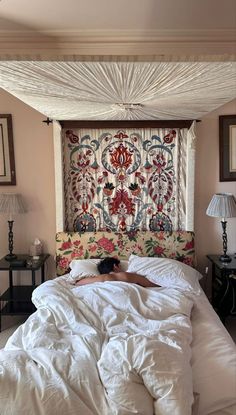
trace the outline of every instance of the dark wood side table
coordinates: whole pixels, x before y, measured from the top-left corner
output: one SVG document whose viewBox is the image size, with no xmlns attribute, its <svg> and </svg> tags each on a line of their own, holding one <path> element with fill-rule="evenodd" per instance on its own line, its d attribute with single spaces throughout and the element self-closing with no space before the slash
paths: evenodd
<svg viewBox="0 0 236 415">
<path fill-rule="evenodd" d="M 19 265 L 14 263 L 14 261 L 6 261 L 4 257 L 0 259 L 0 271 L 8 271 L 9 277 L 9 287 L 0 297 L 0 333 L 1 331 L 1 321 L 2 315 L 29 315 L 36 310 L 31 301 L 32 292 L 36 287 L 36 271 L 41 270 L 41 283 L 43 283 L 45 279 L 45 263 L 49 256 L 49 254 L 44 254 L 40 255 L 38 260 L 33 260 L 29 255 L 21 254 L 17 255 L 17 260 L 21 260 L 26 263 L 23 265 Z M 31 285 L 14 285 L 14 271 L 31 271 L 32 283 Z M 2 307 L 2 302 L 4 303 L 3 308 Z"/>
<path fill-rule="evenodd" d="M 224 323 L 227 316 L 232 315 L 236 315 L 236 257 L 231 255 L 231 262 L 227 263 L 221 262 L 219 259 L 220 255 L 207 255 L 207 257 L 210 261 L 212 265 L 212 304 L 217 313 L 221 319 L 223 323 Z"/>
</svg>

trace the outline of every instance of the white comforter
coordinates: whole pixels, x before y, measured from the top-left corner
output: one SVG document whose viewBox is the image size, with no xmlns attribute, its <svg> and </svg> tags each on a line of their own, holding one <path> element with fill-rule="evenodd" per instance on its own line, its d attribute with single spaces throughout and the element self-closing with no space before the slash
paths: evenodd
<svg viewBox="0 0 236 415">
<path fill-rule="evenodd" d="M 129 415 L 133 414 L 154 415 L 190 415 L 193 399 L 191 367 L 189 362 L 191 356 L 190 345 L 192 337 L 190 318 L 192 300 L 177 290 L 168 288 L 145 288 L 122 282 L 108 282 L 76 287 L 70 285 L 61 277 L 43 284 L 34 291 L 32 298 L 38 310 L 16 331 L 0 354 L 0 415 Z"/>
</svg>

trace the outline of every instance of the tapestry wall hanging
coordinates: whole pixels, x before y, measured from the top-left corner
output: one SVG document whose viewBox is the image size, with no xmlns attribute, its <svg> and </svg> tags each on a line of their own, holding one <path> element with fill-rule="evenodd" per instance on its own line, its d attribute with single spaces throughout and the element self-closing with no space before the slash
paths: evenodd
<svg viewBox="0 0 236 415">
<path fill-rule="evenodd" d="M 78 232 L 103 230 L 120 231 L 149 230 L 154 231 L 160 230 L 167 231 L 186 229 L 187 204 L 186 199 L 186 173 L 188 169 L 188 147 L 190 142 L 188 138 L 189 132 L 188 128 L 180 129 L 112 129 L 108 131 L 100 129 L 73 129 L 63 128 L 62 132 L 64 180 L 65 230 Z"/>
</svg>

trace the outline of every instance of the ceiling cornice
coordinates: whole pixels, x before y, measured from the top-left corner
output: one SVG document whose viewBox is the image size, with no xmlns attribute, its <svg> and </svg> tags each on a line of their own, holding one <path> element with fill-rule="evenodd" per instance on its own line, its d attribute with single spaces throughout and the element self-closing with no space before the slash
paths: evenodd
<svg viewBox="0 0 236 415">
<path fill-rule="evenodd" d="M 15 31 L 0 30 L 0 35 L 7 35 L 17 38 L 20 34 L 24 37 L 31 38 L 32 36 L 41 37 L 51 37 L 55 39 L 62 40 L 66 38 L 76 38 L 95 41 L 97 39 L 100 41 L 111 39 L 111 41 L 122 39 L 127 41 L 134 40 L 152 40 L 156 41 L 161 40 L 173 40 L 177 38 L 177 40 L 202 40 L 219 41 L 217 40 L 236 41 L 236 29 L 210 29 L 200 30 L 194 29 L 190 30 L 184 29 L 176 29 L 146 30 L 106 30 L 102 30 L 61 30 L 57 31 L 53 30 L 41 31 L 40 32 L 27 30 L 13 30 Z"/>
<path fill-rule="evenodd" d="M 172 60 L 178 56 L 181 57 L 188 56 L 202 59 L 206 56 L 222 60 L 235 60 L 236 52 L 236 30 L 231 29 L 227 30 L 179 30 L 131 31 L 112 31 L 108 30 L 78 31 L 49 31 L 40 33 L 33 31 L 0 31 L 0 59 L 4 60 L 9 59 L 17 59 L 25 55 L 25 59 L 29 58 L 33 56 L 37 59 L 53 59 L 59 56 L 70 56 L 89 57 L 95 59 L 99 56 L 101 57 L 116 56 L 130 57 L 135 56 L 145 60 L 151 59 L 162 60 Z"/>
</svg>

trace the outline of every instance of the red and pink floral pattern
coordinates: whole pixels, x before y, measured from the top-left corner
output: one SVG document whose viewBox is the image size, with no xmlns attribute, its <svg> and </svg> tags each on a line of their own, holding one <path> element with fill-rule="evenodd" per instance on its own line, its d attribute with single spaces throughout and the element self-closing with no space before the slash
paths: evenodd
<svg viewBox="0 0 236 415">
<path fill-rule="evenodd" d="M 136 254 L 140 256 L 150 256 L 165 257 L 175 259 L 194 267 L 195 258 L 194 251 L 194 233 L 185 231 L 175 231 L 171 233 L 162 231 L 156 232 L 151 232 L 133 231 L 131 232 L 86 232 L 82 234 L 61 232 L 57 233 L 56 238 L 56 255 L 57 275 L 63 275 L 69 271 L 69 265 L 72 259 L 101 258 L 108 256 L 114 256 L 123 259 L 128 259 L 131 254 Z"/>
<path fill-rule="evenodd" d="M 185 215 L 182 187 L 180 185 L 180 172 L 185 169 L 179 167 L 183 150 L 183 133 L 178 129 L 129 129 L 124 130 L 110 129 L 109 131 L 101 129 L 95 130 L 79 129 L 71 130 L 63 129 L 64 173 L 65 230 L 82 233 L 86 232 L 109 231 L 113 232 L 148 231 L 162 231 L 171 232 L 177 229 L 184 229 Z"/>
</svg>

